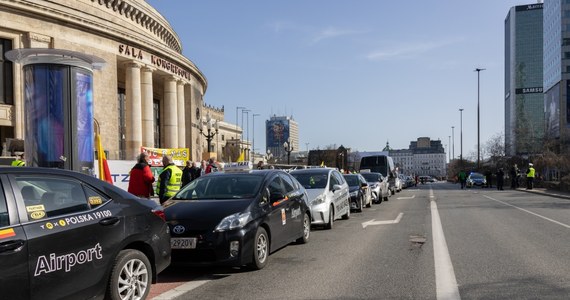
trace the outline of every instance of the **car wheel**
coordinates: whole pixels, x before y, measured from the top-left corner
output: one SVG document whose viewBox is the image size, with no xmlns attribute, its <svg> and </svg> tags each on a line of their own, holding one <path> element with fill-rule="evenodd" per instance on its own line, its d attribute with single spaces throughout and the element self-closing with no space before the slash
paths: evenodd
<svg viewBox="0 0 570 300">
<path fill-rule="evenodd" d="M 342 217 L 343 220 L 348 220 L 350 217 L 350 213 L 351 209 L 350 208 L 350 203 L 348 203 L 349 201 L 347 200 L 347 211 Z"/>
<path fill-rule="evenodd" d="M 329 220 L 327 224 L 326 222 L 325 229 L 329 229 L 329 230 L 333 228 L 334 218 L 334 210 L 332 204 L 329 209 Z"/>
<path fill-rule="evenodd" d="M 311 224 L 311 220 L 308 214 L 304 214 L 303 223 L 303 233 L 302 237 L 299 238 L 295 241 L 299 244 L 304 244 L 308 243 L 310 235 Z"/>
<path fill-rule="evenodd" d="M 107 293 L 107 298 L 115 300 L 121 299 L 145 299 L 150 291 L 151 279 L 151 272 L 152 268 L 148 258 L 140 251 L 132 249 L 127 249 L 120 251 L 115 260 L 110 277 Z"/>
<path fill-rule="evenodd" d="M 253 261 L 250 265 L 253 269 L 258 270 L 264 268 L 267 263 L 269 252 L 269 239 L 266 231 L 263 227 L 259 227 L 256 233 L 254 242 L 253 257 Z"/>
</svg>

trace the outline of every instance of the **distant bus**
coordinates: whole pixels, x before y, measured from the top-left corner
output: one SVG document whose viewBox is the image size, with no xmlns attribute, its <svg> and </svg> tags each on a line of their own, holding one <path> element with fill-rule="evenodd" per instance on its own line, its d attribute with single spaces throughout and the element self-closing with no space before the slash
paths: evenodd
<svg viewBox="0 0 570 300">
<path fill-rule="evenodd" d="M 371 172 L 376 172 L 380 173 L 386 177 L 396 176 L 395 171 L 393 160 L 390 156 L 382 155 L 374 155 L 372 156 L 366 156 L 361 158 L 360 166 L 360 170 L 368 170 Z"/>
</svg>

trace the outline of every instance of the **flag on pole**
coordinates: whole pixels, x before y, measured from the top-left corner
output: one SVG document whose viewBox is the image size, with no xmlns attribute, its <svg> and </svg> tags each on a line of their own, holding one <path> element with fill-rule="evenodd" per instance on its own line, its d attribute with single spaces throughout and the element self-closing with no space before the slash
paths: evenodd
<svg viewBox="0 0 570 300">
<path fill-rule="evenodd" d="M 109 167 L 107 161 L 105 153 L 102 146 L 101 139 L 100 135 L 97 132 L 95 136 L 96 142 L 97 153 L 98 165 L 99 173 L 99 177 L 101 180 L 106 181 L 112 184 L 114 184 L 113 183 Z"/>
<path fill-rule="evenodd" d="M 237 162 L 243 162 L 245 159 L 245 151 L 241 150 L 243 151 L 240 151 L 240 155 L 237 160 Z"/>
</svg>

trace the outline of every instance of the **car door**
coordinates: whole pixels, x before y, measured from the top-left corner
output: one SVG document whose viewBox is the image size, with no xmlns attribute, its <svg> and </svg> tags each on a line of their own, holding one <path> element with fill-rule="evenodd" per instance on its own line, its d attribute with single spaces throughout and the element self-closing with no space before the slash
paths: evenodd
<svg viewBox="0 0 570 300">
<path fill-rule="evenodd" d="M 288 206 L 286 210 L 286 229 L 289 242 L 302 236 L 303 232 L 303 207 L 302 202 L 304 202 L 303 193 L 300 188 L 295 182 L 293 178 L 288 174 L 284 173 L 279 175 L 282 180 L 283 186 L 289 201 Z"/>
<path fill-rule="evenodd" d="M 31 299 L 47 299 L 83 297 L 87 298 L 102 292 L 107 281 L 106 274 L 114 259 L 117 249 L 115 248 L 123 240 L 123 230 L 121 226 L 115 226 L 118 222 L 116 209 L 112 209 L 112 203 L 106 203 L 108 198 L 93 189 L 70 177 L 54 175 L 18 175 L 12 177 L 11 186 L 19 200 L 19 209 L 23 228 L 28 240 L 28 258 Z M 25 187 L 33 187 L 40 196 L 40 200 L 30 198 L 22 193 Z"/>
<path fill-rule="evenodd" d="M 7 178 L 2 176 L 2 185 L 0 185 L 0 277 L 1 293 L 0 298 L 5 299 L 30 299 L 30 283 L 28 275 L 28 249 L 27 240 L 22 226 L 20 226 L 18 212 L 10 186 L 9 186 Z"/>
<path fill-rule="evenodd" d="M 344 215 L 350 208 L 350 204 L 348 198 L 348 187 L 346 186 L 344 177 L 337 171 L 331 171 L 331 181 L 334 177 L 334 182 L 342 187 L 340 190 L 334 191 L 335 204 L 335 208 L 337 212 L 337 216 Z"/>
<path fill-rule="evenodd" d="M 284 246 L 288 240 L 287 230 L 287 215 L 290 214 L 289 208 L 290 202 L 286 195 L 286 193 L 283 186 L 281 177 L 276 174 L 270 178 L 266 186 L 268 192 L 270 196 L 270 205 L 268 216 L 271 239 L 271 252 Z M 282 195 L 279 198 L 275 198 L 275 195 Z"/>
</svg>

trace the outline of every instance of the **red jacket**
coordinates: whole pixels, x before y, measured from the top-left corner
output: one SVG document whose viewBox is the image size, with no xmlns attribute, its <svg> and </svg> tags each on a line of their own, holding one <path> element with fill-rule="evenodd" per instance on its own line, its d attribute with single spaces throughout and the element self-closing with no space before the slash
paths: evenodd
<svg viewBox="0 0 570 300">
<path fill-rule="evenodd" d="M 128 192 L 133 194 L 139 197 L 145 198 L 149 198 L 154 195 L 152 184 L 155 180 L 155 179 L 148 164 L 137 163 L 130 171 L 130 177 L 129 181 Z"/>
</svg>

